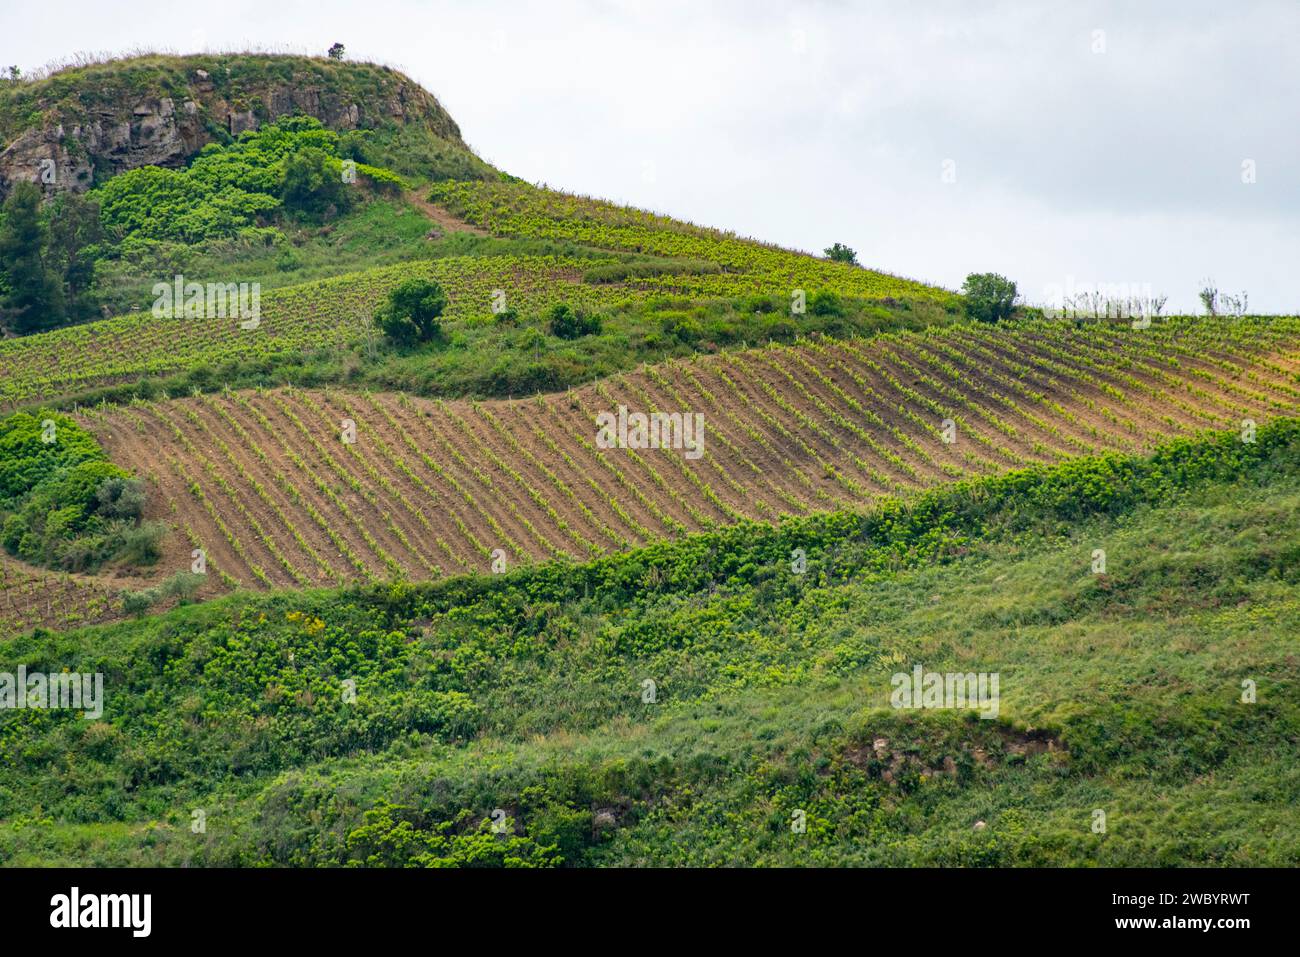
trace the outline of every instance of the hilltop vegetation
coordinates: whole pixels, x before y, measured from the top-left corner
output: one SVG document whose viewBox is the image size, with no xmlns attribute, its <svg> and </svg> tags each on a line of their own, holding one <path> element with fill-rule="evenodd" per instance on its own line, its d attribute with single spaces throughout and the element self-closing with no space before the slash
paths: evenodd
<svg viewBox="0 0 1300 957">
<path fill-rule="evenodd" d="M 195 244 L 215 245 L 256 255 L 258 247 L 275 246 L 285 267 L 287 246 L 303 237 L 300 229 L 284 230 L 287 217 L 335 220 L 364 199 L 369 190 L 347 188 L 350 181 L 389 193 L 406 186 L 402 173 L 416 178 L 500 176 L 467 149 L 454 123 L 429 95 L 389 68 L 282 56 L 142 57 L 67 69 L 34 81 L 0 83 L 0 199 L 10 196 L 0 213 L 0 315 L 8 329 L 24 334 L 147 304 L 122 292 L 178 272 Z M 55 197 L 38 224 L 32 221 L 31 183 Z M 21 221 L 21 229 L 6 229 L 4 219 Z M 242 272 L 241 256 L 227 265 Z"/>
<path fill-rule="evenodd" d="M 133 136 L 126 159 L 119 156 L 97 166 L 103 180 L 142 163 L 132 162 L 131 152 L 145 159 L 163 158 L 165 165 L 181 165 L 208 142 L 228 143 L 242 130 L 232 129 L 232 114 L 244 123 L 266 123 L 295 112 L 314 116 L 334 130 L 362 129 L 375 154 L 366 160 L 418 178 L 496 176 L 495 171 L 476 157 L 464 142 L 458 126 L 432 96 L 398 71 L 378 64 L 281 54 L 216 53 L 179 56 L 162 54 L 117 58 L 69 66 L 30 80 L 0 83 L 0 141 L 8 144 L 62 126 L 68 130 L 131 119 L 136 106 L 168 99 L 182 114 L 184 138 L 147 149 Z M 76 158 L 89 157 L 87 144 L 74 137 L 66 148 Z M 69 179 L 84 188 L 92 184 L 75 175 Z M 193 112 L 184 110 L 185 103 L 194 103 Z"/>
</svg>

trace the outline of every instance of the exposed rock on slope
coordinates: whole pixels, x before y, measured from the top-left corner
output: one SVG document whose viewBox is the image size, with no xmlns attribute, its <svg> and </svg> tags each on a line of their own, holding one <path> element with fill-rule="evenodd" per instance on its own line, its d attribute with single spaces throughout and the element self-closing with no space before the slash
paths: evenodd
<svg viewBox="0 0 1300 957">
<path fill-rule="evenodd" d="M 35 82 L 0 84 L 0 199 L 21 180 L 39 182 L 48 193 L 64 190 L 83 191 L 112 175 L 144 165 L 181 167 L 207 143 L 225 139 L 284 115 L 298 113 L 314 116 L 332 130 L 379 129 L 392 125 L 415 126 L 451 148 L 468 152 L 457 126 L 433 96 L 403 74 L 386 67 L 301 57 L 258 55 L 197 55 L 184 57 L 152 56 L 65 70 Z"/>
</svg>

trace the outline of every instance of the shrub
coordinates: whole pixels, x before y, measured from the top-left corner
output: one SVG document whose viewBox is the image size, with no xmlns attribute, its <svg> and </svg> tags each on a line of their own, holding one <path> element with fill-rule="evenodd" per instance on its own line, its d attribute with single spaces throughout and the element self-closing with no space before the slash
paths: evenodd
<svg viewBox="0 0 1300 957">
<path fill-rule="evenodd" d="M 553 335 L 563 340 L 573 340 L 587 335 L 598 334 L 602 328 L 602 322 L 599 316 L 586 314 L 580 310 L 576 310 L 563 303 L 553 305 L 548 314 L 547 330 Z"/>
<path fill-rule="evenodd" d="M 661 327 L 663 334 L 678 342 L 689 345 L 696 343 L 702 338 L 703 330 L 698 320 L 690 313 L 683 311 L 670 311 L 662 314 L 660 318 Z"/>
<path fill-rule="evenodd" d="M 833 261 L 854 265 L 858 265 L 855 251 L 849 247 L 836 241 L 831 247 L 827 247 L 824 251 L 827 258 Z"/>
<path fill-rule="evenodd" d="M 1010 316 L 1017 296 L 1017 288 L 1015 283 L 996 273 L 974 274 L 967 275 L 962 291 L 965 297 L 966 311 L 970 317 L 982 322 L 997 322 Z"/>
<path fill-rule="evenodd" d="M 397 345 L 407 347 L 441 338 L 442 330 L 440 319 L 447 305 L 447 298 L 441 286 L 434 281 L 422 279 L 410 279 L 403 282 L 390 292 L 388 299 L 375 314 L 375 321 L 387 337 Z"/>
<path fill-rule="evenodd" d="M 0 538 L 7 552 L 32 563 L 80 571 L 124 554 L 132 561 L 156 560 L 158 532 L 142 532 L 134 526 L 144 509 L 144 486 L 110 461 L 91 435 L 66 416 L 41 412 L 34 416 L 20 411 L 0 421 Z"/>
<path fill-rule="evenodd" d="M 128 615 L 142 615 L 156 603 L 159 597 L 158 589 L 146 589 L 140 591 L 126 592 L 122 594 L 123 612 Z"/>
<path fill-rule="evenodd" d="M 104 480 L 96 491 L 97 511 L 106 517 L 111 518 L 139 519 L 143 513 L 145 501 L 145 490 L 141 480 L 124 478 L 120 476 L 113 476 Z"/>
<path fill-rule="evenodd" d="M 166 525 L 160 522 L 146 522 L 134 527 L 128 527 L 119 534 L 114 554 L 129 564 L 140 565 L 154 564 L 161 556 L 161 540 L 166 531 Z"/>
<path fill-rule="evenodd" d="M 1216 285 L 1212 279 L 1204 279 L 1201 284 L 1202 287 L 1199 292 L 1198 296 L 1207 315 L 1215 317 L 1218 313 L 1218 299 L 1219 293 Z"/>
<path fill-rule="evenodd" d="M 764 295 L 756 295 L 744 300 L 740 303 L 738 308 L 742 311 L 757 314 L 781 311 L 785 309 L 785 301 L 779 297 L 775 297 Z"/>
<path fill-rule="evenodd" d="M 822 290 L 814 294 L 809 304 L 810 311 L 816 316 L 841 316 L 844 312 L 843 307 L 839 299 L 833 292 Z"/>
<path fill-rule="evenodd" d="M 349 204 L 348 187 L 343 178 L 341 164 L 322 149 L 315 147 L 306 147 L 289 156 L 285 162 L 280 194 L 281 201 L 287 209 L 295 210 L 316 218 L 325 218 L 347 208 Z"/>
<path fill-rule="evenodd" d="M 205 576 L 185 571 L 181 571 L 167 579 L 160 587 L 159 592 L 162 597 L 177 597 L 182 604 L 192 601 L 206 579 Z"/>
</svg>

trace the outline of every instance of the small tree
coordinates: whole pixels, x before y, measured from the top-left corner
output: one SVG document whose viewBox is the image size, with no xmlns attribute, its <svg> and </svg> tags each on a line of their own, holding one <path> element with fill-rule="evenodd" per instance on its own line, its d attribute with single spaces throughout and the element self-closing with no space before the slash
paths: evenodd
<svg viewBox="0 0 1300 957">
<path fill-rule="evenodd" d="M 0 226 L 0 273 L 4 277 L 8 292 L 4 297 L 2 315 L 13 330 L 19 333 L 27 333 L 56 326 L 63 321 L 65 312 L 62 286 L 48 262 L 48 231 L 41 217 L 41 191 L 34 183 L 20 182 L 15 187 L 3 206 L 3 222 Z"/>
<path fill-rule="evenodd" d="M 432 280 L 408 279 L 390 292 L 388 299 L 375 314 L 375 321 L 389 339 L 398 345 L 406 347 L 440 338 L 442 331 L 440 319 L 447 305 L 447 298 L 441 286 Z"/>
<path fill-rule="evenodd" d="M 90 318 L 98 312 L 98 305 L 92 290 L 96 262 L 101 253 L 99 245 L 103 238 L 100 205 L 95 201 L 73 193 L 62 193 L 52 202 L 49 212 L 49 227 L 48 264 L 53 274 L 61 276 L 68 317 L 74 321 Z"/>
<path fill-rule="evenodd" d="M 996 273 L 968 274 L 962 289 L 967 313 L 970 317 L 982 322 L 997 322 L 1010 316 L 1017 296 L 1017 288 L 1015 283 Z"/>
<path fill-rule="evenodd" d="M 143 515 L 146 498 L 144 486 L 140 480 L 120 477 L 109 477 L 102 482 L 96 491 L 96 509 L 98 513 L 109 518 L 137 520 Z"/>
<path fill-rule="evenodd" d="M 340 61 L 344 59 L 345 53 L 345 48 L 343 44 L 336 42 L 329 48 L 327 55 L 331 59 Z"/>
<path fill-rule="evenodd" d="M 1202 287 L 1198 295 L 1207 315 L 1212 317 L 1218 315 L 1219 299 L 1219 292 L 1215 283 L 1212 279 L 1204 279 L 1202 283 Z"/>
<path fill-rule="evenodd" d="M 858 265 L 856 253 L 853 249 L 836 241 L 832 246 L 826 248 L 824 252 L 827 258 L 833 261 L 844 263 L 851 265 Z"/>
</svg>

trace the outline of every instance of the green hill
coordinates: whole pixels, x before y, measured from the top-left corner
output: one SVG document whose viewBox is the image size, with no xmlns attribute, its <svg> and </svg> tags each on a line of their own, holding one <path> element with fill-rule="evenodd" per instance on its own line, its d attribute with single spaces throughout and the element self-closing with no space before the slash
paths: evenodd
<svg viewBox="0 0 1300 957">
<path fill-rule="evenodd" d="M 12 863 L 447 864 L 1296 865 L 1300 856 L 1293 808 L 1300 791 L 1293 755 L 1300 728 L 1294 638 L 1300 423 L 1283 419 L 1245 446 L 1235 434 L 1175 443 L 1149 458 L 1107 457 L 960 485 L 863 515 L 833 514 L 773 528 L 752 525 L 600 560 L 414 586 L 229 599 L 129 624 L 18 639 L 5 659 L 41 671 L 57 663 L 105 674 L 103 717 L 10 712 L 0 719 L 0 754 L 17 773 L 0 790 L 0 855 Z M 992 709 L 902 710 L 889 706 L 897 678 L 919 667 L 942 673 L 997 673 L 1000 691 Z M 1104 575 L 1089 569 L 1099 547 L 1109 555 Z"/>
<path fill-rule="evenodd" d="M 0 86 L 0 765 L 0 865 L 394 866 L 819 865 L 1087 866 L 1300 865 L 1296 620 L 1300 609 L 1300 317 L 1161 317 L 1153 323 L 1053 318 L 1015 301 L 1012 283 L 988 273 L 965 294 L 872 269 L 828 235 L 825 258 L 676 218 L 526 183 L 479 160 L 434 96 L 387 66 L 283 55 L 207 54 L 110 59 Z M 27 706 L 73 676 L 100 676 L 103 694 L 72 707 Z"/>
</svg>

